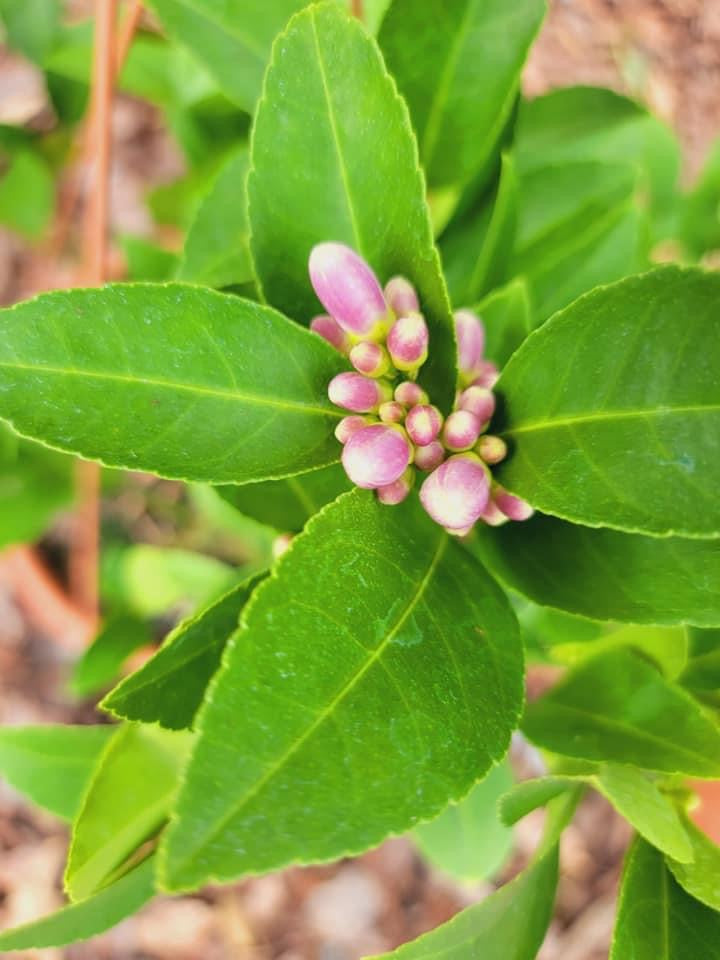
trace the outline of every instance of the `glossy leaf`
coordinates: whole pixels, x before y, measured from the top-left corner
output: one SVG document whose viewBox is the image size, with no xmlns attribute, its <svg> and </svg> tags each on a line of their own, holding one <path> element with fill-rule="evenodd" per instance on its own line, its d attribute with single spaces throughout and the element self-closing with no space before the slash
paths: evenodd
<svg viewBox="0 0 720 960">
<path fill-rule="evenodd" d="M 277 40 L 254 126 L 248 184 L 251 248 L 262 292 L 268 301 L 296 319 L 306 322 L 321 310 L 308 279 L 308 256 L 313 244 L 330 240 L 348 243 L 370 263 L 383 283 L 395 274 L 403 274 L 416 285 L 430 331 L 431 351 L 420 377 L 438 406 L 447 410 L 452 404 L 456 382 L 454 332 L 438 256 L 434 247 L 423 182 L 407 111 L 374 43 L 357 21 L 333 4 L 321 4 L 299 14 Z"/>
<path fill-rule="evenodd" d="M 4 726 L 0 731 L 0 776 L 37 805 L 66 820 L 72 819 L 78 808 L 96 762 L 113 732 L 113 728 L 106 726 L 49 726 Z"/>
<path fill-rule="evenodd" d="M 118 716 L 147 723 L 157 722 L 164 727 L 178 730 L 190 727 L 210 681 L 218 666 L 227 641 L 237 628 L 241 611 L 257 582 L 256 578 L 244 582 L 207 608 L 179 625 L 169 634 L 160 650 L 137 671 L 122 681 L 102 702 L 102 708 Z"/>
<path fill-rule="evenodd" d="M 148 624 L 141 619 L 129 616 L 118 616 L 107 621 L 91 644 L 76 664 L 69 685 L 72 692 L 78 697 L 87 697 L 108 686 L 115 680 L 123 664 L 134 651 L 151 643 L 153 638 Z"/>
<path fill-rule="evenodd" d="M 527 523 L 506 525 L 495 530 L 481 530 L 473 548 L 478 550 L 480 558 L 505 584 L 540 604 L 593 618 L 662 625 L 689 623 L 705 626 L 720 625 L 720 539 L 659 538 L 580 526 L 540 514 Z"/>
<path fill-rule="evenodd" d="M 720 294 L 720 277 L 697 270 L 668 267 L 594 291 L 559 314 L 527 340 L 506 367 L 497 388 L 504 401 L 504 413 L 492 429 L 502 431 L 512 446 L 512 454 L 497 470 L 498 480 L 541 510 L 579 523 L 661 535 L 720 536 L 720 501 L 715 494 L 720 457 L 720 339 L 714 336 L 716 300 Z"/>
<path fill-rule="evenodd" d="M 607 627 L 603 634 L 592 639 L 586 639 L 555 644 L 552 649 L 553 658 L 567 664 L 572 664 L 601 652 L 621 647 L 632 648 L 644 654 L 658 666 L 668 678 L 675 679 L 681 673 L 687 661 L 687 641 L 685 631 L 682 627 L 621 626 L 613 625 Z"/>
<path fill-rule="evenodd" d="M 73 900 L 83 900 L 95 893 L 141 844 L 156 833 L 168 816 L 177 785 L 180 769 L 191 744 L 191 734 L 163 730 L 157 727 L 127 724 L 117 729 L 98 764 L 75 821 L 65 877 L 65 888 Z"/>
<path fill-rule="evenodd" d="M 451 804 L 436 819 L 415 828 L 413 838 L 426 858 L 438 869 L 463 882 L 475 882 L 494 876 L 506 860 L 512 848 L 512 832 L 500 822 L 497 811 L 497 799 L 510 788 L 513 782 L 512 772 L 508 762 L 504 761 L 491 769 L 485 778 L 473 787 L 469 794 L 457 804 Z"/>
<path fill-rule="evenodd" d="M 472 308 L 482 317 L 485 326 L 486 338 L 485 352 L 488 358 L 502 368 L 531 331 L 531 308 L 528 288 L 526 282 L 521 278 L 517 278 L 507 285 L 492 292 Z"/>
<path fill-rule="evenodd" d="M 175 890 L 271 869 L 290 863 L 328 860 L 364 849 L 437 813 L 450 801 L 459 800 L 506 751 L 522 698 L 522 660 L 516 621 L 504 596 L 481 570 L 425 516 L 414 498 L 393 509 L 382 507 L 369 492 L 355 491 L 341 497 L 310 521 L 242 614 L 243 628 L 234 636 L 198 721 L 199 737 L 162 853 L 163 885 Z"/>
<path fill-rule="evenodd" d="M 538 745 L 561 754 L 582 759 L 631 764 L 653 770 L 712 778 L 720 776 L 720 729 L 686 692 L 662 677 L 655 667 L 630 650 L 616 649 L 584 661 L 548 693 L 528 706 L 522 725 L 525 734 Z"/>
<path fill-rule="evenodd" d="M 563 654 L 564 647 L 569 644 L 576 648 L 583 646 L 591 650 L 593 643 L 605 635 L 612 626 L 549 608 L 541 607 L 523 598 L 514 595 L 514 605 L 521 627 L 521 631 L 527 655 L 542 662 L 551 661 L 565 662 Z"/>
<path fill-rule="evenodd" d="M 116 466 L 152 471 L 162 475 L 220 482 L 242 482 L 289 475 L 333 462 L 339 453 L 332 431 L 340 415 L 326 399 L 327 382 L 343 365 L 339 354 L 318 337 L 298 327 L 267 307 L 190 285 L 112 285 L 96 290 L 57 291 L 0 312 L 0 412 L 22 433 L 71 452 Z"/>
<path fill-rule="evenodd" d="M 552 775 L 527 780 L 516 784 L 499 799 L 498 810 L 500 820 L 507 826 L 511 826 L 534 810 L 549 803 L 553 799 L 577 787 L 578 779 L 574 777 Z"/>
<path fill-rule="evenodd" d="M 690 646 L 690 653 L 689 660 L 680 678 L 680 682 L 686 687 L 695 691 L 707 691 L 720 690 L 720 629 L 708 630 L 701 630 L 689 628 L 687 632 Z"/>
<path fill-rule="evenodd" d="M 689 862 L 679 862 L 670 856 L 666 858 L 667 865 L 677 881 L 690 895 L 715 911 L 720 911 L 720 848 L 704 833 L 695 826 L 689 819 L 685 818 L 684 824 L 692 846 L 693 859 Z"/>
<path fill-rule="evenodd" d="M 541 24 L 546 9 L 542 0 L 522 0 L 509 4 L 503 0 L 395 0 L 381 26 L 379 41 L 391 71 L 408 103 L 419 143 L 420 157 L 431 187 L 469 182 L 487 166 L 492 159 L 517 94 L 521 70 L 529 48 Z"/>
<path fill-rule="evenodd" d="M 154 891 L 154 860 L 152 856 L 117 880 L 84 901 L 67 906 L 55 913 L 19 927 L 0 933 L 0 950 L 9 951 L 61 946 L 88 939 L 103 932 L 137 911 L 152 898 Z"/>
<path fill-rule="evenodd" d="M 662 854 L 639 838 L 632 846 L 626 860 L 611 951 L 609 960 L 699 960 L 717 960 L 720 956 L 720 915 L 689 896 L 677 883 L 663 861 Z"/>
</svg>

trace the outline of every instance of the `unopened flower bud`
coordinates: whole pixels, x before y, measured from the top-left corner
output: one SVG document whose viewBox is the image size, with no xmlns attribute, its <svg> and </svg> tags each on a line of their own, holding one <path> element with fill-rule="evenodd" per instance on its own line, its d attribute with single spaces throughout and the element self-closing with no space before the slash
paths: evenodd
<svg viewBox="0 0 720 960">
<path fill-rule="evenodd" d="M 444 419 L 437 407 L 425 404 L 415 405 L 409 412 L 405 420 L 405 427 L 413 443 L 424 446 L 428 445 L 438 437 Z"/>
<path fill-rule="evenodd" d="M 373 424 L 355 432 L 344 446 L 341 460 L 347 476 L 359 487 L 367 489 L 376 489 L 393 483 L 401 476 L 408 466 L 411 454 L 410 446 L 402 431 L 386 424 Z"/>
<path fill-rule="evenodd" d="M 511 520 L 518 521 L 523 521 L 528 519 L 533 516 L 534 510 L 527 502 L 511 494 L 498 484 L 492 491 L 492 499 L 495 504 L 502 513 Z"/>
<path fill-rule="evenodd" d="M 474 454 L 464 453 L 449 458 L 425 479 L 420 490 L 420 499 L 423 506 L 433 520 L 456 535 L 464 535 L 479 518 L 486 507 L 489 499 L 490 483 L 487 469 Z"/>
<path fill-rule="evenodd" d="M 309 271 L 313 288 L 324 307 L 348 333 L 360 337 L 376 337 L 381 335 L 387 316 L 387 308 L 381 287 L 371 267 L 352 249 L 340 243 L 321 243 L 312 248 L 309 260 Z"/>
<path fill-rule="evenodd" d="M 508 522 L 508 517 L 504 514 L 500 510 L 494 502 L 491 496 L 486 507 L 482 513 L 480 519 L 488 525 L 492 527 L 498 527 Z"/>
<path fill-rule="evenodd" d="M 390 359 L 386 350 L 380 345 L 372 341 L 361 341 L 351 348 L 349 355 L 350 362 L 360 373 L 374 378 L 384 376 L 390 369 Z"/>
<path fill-rule="evenodd" d="M 427 404 L 429 400 L 427 393 L 417 384 L 411 381 L 403 381 L 395 388 L 394 397 L 397 401 L 404 404 L 409 407 L 419 404 Z"/>
<path fill-rule="evenodd" d="M 334 318 L 326 314 L 322 314 L 313 318 L 310 323 L 310 329 L 319 335 L 341 353 L 346 354 L 350 346 L 349 339 L 347 335 Z"/>
<path fill-rule="evenodd" d="M 387 339 L 387 345 L 393 364 L 398 370 L 409 371 L 415 370 L 421 366 L 427 358 L 428 353 L 429 335 L 427 325 L 421 313 L 414 312 L 398 318 L 389 331 Z"/>
<path fill-rule="evenodd" d="M 478 442 L 475 449 L 479 456 L 488 464 L 493 465 L 502 461 L 507 456 L 507 445 L 501 437 L 489 434 L 485 434 L 479 438 Z"/>
<path fill-rule="evenodd" d="M 406 415 L 406 408 L 401 404 L 396 401 L 392 400 L 379 405 L 378 413 L 382 422 L 389 423 L 402 423 Z"/>
<path fill-rule="evenodd" d="M 386 284 L 384 290 L 385 298 L 387 303 L 397 316 L 419 310 L 419 301 L 415 290 L 412 284 L 405 278 L 401 276 L 394 276 Z"/>
<path fill-rule="evenodd" d="M 369 425 L 373 418 L 364 417 L 359 415 L 351 415 L 340 420 L 336 427 L 334 432 L 336 437 L 340 443 L 344 444 L 349 440 L 353 433 L 362 428 Z"/>
<path fill-rule="evenodd" d="M 470 412 L 475 415 L 479 422 L 483 424 L 490 420 L 495 410 L 496 401 L 493 392 L 487 389 L 479 386 L 471 386 L 461 393 L 458 403 L 459 408 Z"/>
<path fill-rule="evenodd" d="M 333 404 L 356 413 L 363 413 L 372 411 L 391 396 L 391 390 L 388 384 L 383 381 L 370 379 L 353 372 L 344 372 L 335 376 L 330 382 L 328 389 L 328 396 Z"/>
<path fill-rule="evenodd" d="M 442 436 L 445 446 L 450 450 L 459 452 L 471 449 L 477 443 L 481 425 L 477 418 L 467 410 L 457 410 L 450 414 L 445 422 Z"/>
<path fill-rule="evenodd" d="M 492 389 L 495 385 L 500 377 L 500 373 L 496 365 L 490 361 L 482 361 L 475 373 L 472 385 Z"/>
<path fill-rule="evenodd" d="M 439 441 L 435 440 L 428 444 L 423 446 L 417 446 L 415 449 L 414 462 L 415 466 L 424 471 L 432 471 L 442 463 L 445 458 L 445 450 L 443 446 Z"/>
<path fill-rule="evenodd" d="M 409 494 L 413 486 L 415 473 L 412 468 L 408 468 L 396 481 L 383 487 L 377 488 L 376 493 L 378 500 L 382 503 L 388 505 L 396 505 L 402 502 Z"/>
<path fill-rule="evenodd" d="M 462 383 L 470 382 L 482 360 L 485 344 L 485 334 L 482 322 L 476 314 L 469 310 L 457 310 L 454 315 L 457 341 L 458 345 L 458 366 Z"/>
</svg>

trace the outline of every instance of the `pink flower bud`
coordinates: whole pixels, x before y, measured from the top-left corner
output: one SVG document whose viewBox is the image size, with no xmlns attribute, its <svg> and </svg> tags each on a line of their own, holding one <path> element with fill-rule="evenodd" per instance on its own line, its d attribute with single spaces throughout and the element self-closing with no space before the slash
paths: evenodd
<svg viewBox="0 0 720 960">
<path fill-rule="evenodd" d="M 493 502 L 503 514 L 511 520 L 518 521 L 523 521 L 528 519 L 533 516 L 534 510 L 527 502 L 511 494 L 498 484 L 493 490 L 492 495 Z"/>
<path fill-rule="evenodd" d="M 460 409 L 466 410 L 474 414 L 480 423 L 483 424 L 490 420 L 495 410 L 496 401 L 493 393 L 488 389 L 478 386 L 469 386 L 460 396 L 458 404 Z"/>
<path fill-rule="evenodd" d="M 319 335 L 341 353 L 346 354 L 349 347 L 349 341 L 346 333 L 339 325 L 334 318 L 326 314 L 321 314 L 312 319 L 309 328 Z"/>
<path fill-rule="evenodd" d="M 424 471 L 432 471 L 442 463 L 445 458 L 445 450 L 443 446 L 439 441 L 435 440 L 428 444 L 423 446 L 417 446 L 415 449 L 414 462 L 415 466 Z"/>
<path fill-rule="evenodd" d="M 401 276 L 394 276 L 387 283 L 384 288 L 385 298 L 389 306 L 394 312 L 398 316 L 414 311 L 419 311 L 419 301 L 415 290 L 412 284 L 405 278 Z"/>
<path fill-rule="evenodd" d="M 362 337 L 379 334 L 387 317 L 387 308 L 381 287 L 370 266 L 349 247 L 338 243 L 321 243 L 312 248 L 309 260 L 309 271 L 313 288 L 324 307 L 348 333 Z"/>
<path fill-rule="evenodd" d="M 293 537 L 291 534 L 279 534 L 273 541 L 271 547 L 272 556 L 274 560 L 278 560 L 290 547 L 292 543 Z"/>
<path fill-rule="evenodd" d="M 378 500 L 382 503 L 388 505 L 396 505 L 402 502 L 409 494 L 412 488 L 414 481 L 414 471 L 409 467 L 396 481 L 383 487 L 377 488 L 376 493 Z"/>
<path fill-rule="evenodd" d="M 361 341 L 351 348 L 349 355 L 350 362 L 360 373 L 374 378 L 384 376 L 390 369 L 390 359 L 386 350 L 380 345 L 372 341 Z"/>
<path fill-rule="evenodd" d="M 328 389 L 328 396 L 333 404 L 356 413 L 363 413 L 373 411 L 391 395 L 390 387 L 383 381 L 369 379 L 358 373 L 350 372 L 344 372 L 335 376 L 330 382 Z"/>
<path fill-rule="evenodd" d="M 417 383 L 410 381 L 402 381 L 395 389 L 394 396 L 397 401 L 404 404 L 409 407 L 419 404 L 426 404 L 430 402 L 427 394 Z"/>
<path fill-rule="evenodd" d="M 432 519 L 449 531 L 459 535 L 465 534 L 479 518 L 486 507 L 489 499 L 490 484 L 487 469 L 475 455 L 467 453 L 450 457 L 426 478 L 420 490 L 421 503 Z"/>
<path fill-rule="evenodd" d="M 347 416 L 340 420 L 336 427 L 334 432 L 336 437 L 340 443 L 345 444 L 353 433 L 362 428 L 369 425 L 372 419 L 358 415 Z"/>
<path fill-rule="evenodd" d="M 501 462 L 507 456 L 507 446 L 504 440 L 500 437 L 494 435 L 486 434 L 480 437 L 476 446 L 476 451 L 483 461 L 491 465 Z"/>
<path fill-rule="evenodd" d="M 398 318 L 389 331 L 387 339 L 387 346 L 394 366 L 399 370 L 407 371 L 414 370 L 421 366 L 427 358 L 428 352 L 429 335 L 427 326 L 423 316 L 416 312 Z"/>
<path fill-rule="evenodd" d="M 475 372 L 475 377 L 472 382 L 473 387 L 474 385 L 490 389 L 494 387 L 500 377 L 500 373 L 496 365 L 490 361 L 482 361 Z"/>
<path fill-rule="evenodd" d="M 485 509 L 482 513 L 480 519 L 488 525 L 494 527 L 500 526 L 508 522 L 508 518 L 502 513 L 493 501 L 491 497 Z"/>
<path fill-rule="evenodd" d="M 381 421 L 388 423 L 402 423 L 406 415 L 406 408 L 401 404 L 393 400 L 381 404 L 378 411 Z"/>
<path fill-rule="evenodd" d="M 405 427 L 413 443 L 425 446 L 436 440 L 442 426 L 443 420 L 441 413 L 436 407 L 431 405 L 422 404 L 414 406 L 408 413 L 405 422 Z"/>
<path fill-rule="evenodd" d="M 446 420 L 443 430 L 443 441 L 446 447 L 450 450 L 458 452 L 471 449 L 478 440 L 481 424 L 473 414 L 466 410 L 457 410 L 450 414 Z"/>
<path fill-rule="evenodd" d="M 401 476 L 408 466 L 411 454 L 410 446 L 403 432 L 391 426 L 383 424 L 375 424 L 354 432 L 342 450 L 342 463 L 346 473 L 352 482 L 361 488 L 374 489 L 392 484 Z"/>
<path fill-rule="evenodd" d="M 485 345 L 485 335 L 482 322 L 476 314 L 469 310 L 457 310 L 454 315 L 458 348 L 458 365 L 462 380 L 466 382 L 473 378 L 474 372 L 481 362 Z"/>
</svg>

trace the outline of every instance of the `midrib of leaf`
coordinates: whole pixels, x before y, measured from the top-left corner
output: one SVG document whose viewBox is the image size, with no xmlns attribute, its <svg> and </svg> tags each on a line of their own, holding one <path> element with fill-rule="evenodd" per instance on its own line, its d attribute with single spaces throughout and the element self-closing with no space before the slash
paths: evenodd
<svg viewBox="0 0 720 960">
<path fill-rule="evenodd" d="M 233 400 L 250 405 L 261 407 L 265 406 L 292 412 L 310 413 L 338 418 L 342 417 L 344 413 L 329 406 L 325 408 L 297 401 L 284 400 L 273 397 L 245 393 L 233 388 L 224 388 L 166 380 L 148 376 L 138 377 L 115 372 L 86 370 L 37 364 L 37 365 L 17 363 L 0 362 L 0 369 L 18 370 L 36 374 L 42 373 L 63 377 L 96 380 L 147 386 L 173 391 L 186 392 L 203 396 L 210 396 Z"/>
<path fill-rule="evenodd" d="M 644 409 L 612 410 L 595 411 L 566 417 L 551 418 L 541 421 L 534 421 L 502 431 L 506 435 L 516 435 L 526 433 L 537 432 L 592 422 L 600 422 L 633 419 L 646 419 L 650 417 L 715 412 L 720 412 L 720 404 L 709 404 L 705 405 L 663 406 Z"/>
<path fill-rule="evenodd" d="M 314 503 L 301 484 L 295 477 L 291 477 L 286 481 L 290 490 L 300 505 L 302 509 L 306 511 L 310 516 L 318 510 L 318 506 Z"/>
<path fill-rule="evenodd" d="M 206 7 L 199 8 L 190 0 L 170 0 L 177 6 L 183 7 L 193 13 L 201 19 L 204 19 L 217 28 L 237 40 L 264 66 L 267 58 L 267 53 L 255 40 L 246 35 L 242 34 L 236 29 L 230 27 L 227 23 L 212 16 Z"/>
<path fill-rule="evenodd" d="M 363 666 L 358 669 L 344 685 L 327 706 L 320 712 L 310 725 L 284 752 L 243 796 L 239 798 L 217 822 L 188 856 L 175 867 L 175 872 L 179 873 L 195 856 L 199 851 L 220 834 L 224 828 L 266 785 L 303 746 L 324 723 L 331 718 L 335 711 L 384 653 L 399 631 L 420 602 L 445 551 L 449 537 L 443 532 L 426 573 L 419 582 L 404 611 L 381 643 L 370 655 Z M 245 630 L 253 628 L 244 626 Z"/>
</svg>

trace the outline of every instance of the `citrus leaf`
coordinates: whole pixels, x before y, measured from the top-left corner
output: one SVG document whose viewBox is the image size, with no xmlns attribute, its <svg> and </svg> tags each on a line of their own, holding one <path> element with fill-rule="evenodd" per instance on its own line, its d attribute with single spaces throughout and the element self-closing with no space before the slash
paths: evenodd
<svg viewBox="0 0 720 960">
<path fill-rule="evenodd" d="M 720 911 L 720 848 L 685 816 L 684 824 L 692 846 L 693 859 L 689 862 L 679 862 L 670 855 L 666 857 L 666 863 L 677 881 L 690 895 L 715 911 Z"/>
<path fill-rule="evenodd" d="M 500 367 L 504 366 L 510 357 L 531 331 L 531 309 L 529 293 L 526 282 L 521 278 L 517 278 L 507 285 L 492 292 L 472 308 L 482 317 L 486 334 L 486 356 Z"/>
</svg>

